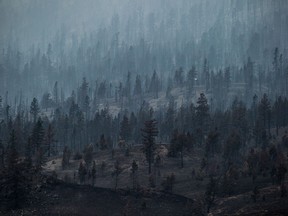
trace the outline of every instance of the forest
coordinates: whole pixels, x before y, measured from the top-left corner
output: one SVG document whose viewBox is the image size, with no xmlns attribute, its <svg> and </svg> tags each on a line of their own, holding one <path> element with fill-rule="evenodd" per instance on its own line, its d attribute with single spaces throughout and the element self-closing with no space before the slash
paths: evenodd
<svg viewBox="0 0 288 216">
<path fill-rule="evenodd" d="M 287 215 L 288 116 L 288 0 L 216 0 L 156 0 L 124 1 L 83 0 L 44 1 L 38 0 L 0 0 L 0 215 L 204 215 Z"/>
</svg>

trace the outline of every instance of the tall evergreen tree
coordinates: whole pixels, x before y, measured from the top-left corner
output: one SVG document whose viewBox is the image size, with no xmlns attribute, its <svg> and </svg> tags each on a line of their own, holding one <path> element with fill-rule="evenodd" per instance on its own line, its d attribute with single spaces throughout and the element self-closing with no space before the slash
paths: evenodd
<svg viewBox="0 0 288 216">
<path fill-rule="evenodd" d="M 144 152 L 149 165 L 148 169 L 148 173 L 151 174 L 151 166 L 154 160 L 154 156 L 156 147 L 155 138 L 158 134 L 158 130 L 156 126 L 157 125 L 157 121 L 154 119 L 152 120 L 145 121 L 144 126 L 144 128 L 140 131 L 142 131 L 143 143 L 143 150 Z"/>
<path fill-rule="evenodd" d="M 120 129 L 120 134 L 121 138 L 125 140 L 126 142 L 129 141 L 131 134 L 131 129 L 129 120 L 127 116 L 125 115 L 124 114 L 123 119 L 121 122 Z"/>
<path fill-rule="evenodd" d="M 42 147 L 44 138 L 44 132 L 43 123 L 41 119 L 40 117 L 34 126 L 32 133 L 31 139 L 32 137 L 32 143 L 34 152 L 39 152 Z"/>
<path fill-rule="evenodd" d="M 131 93 L 131 73 L 129 70 L 128 72 L 125 86 L 125 96 L 129 99 L 130 99 Z"/>
<path fill-rule="evenodd" d="M 30 172 L 24 164 L 19 159 L 19 155 L 16 146 L 17 140 L 16 135 L 14 130 L 12 130 L 9 140 L 8 144 L 7 155 L 7 168 L 1 172 L 0 193 L 1 201 L 5 203 L 7 209 L 16 209 L 26 202 L 27 197 L 31 190 L 31 185 L 30 178 L 31 180 Z"/>
<path fill-rule="evenodd" d="M 134 95 L 137 96 L 141 96 L 142 94 L 142 86 L 141 79 L 140 75 L 137 75 L 136 77 L 134 91 Z"/>
<path fill-rule="evenodd" d="M 270 102 L 268 98 L 267 94 L 264 94 L 261 100 L 258 108 L 259 112 L 259 119 L 262 124 L 265 130 L 266 129 L 268 128 L 269 135 L 270 134 L 271 120 L 271 107 Z"/>
<path fill-rule="evenodd" d="M 137 182 L 137 177 L 138 165 L 134 159 L 131 166 L 132 181 L 133 189 L 135 189 L 137 185 L 136 186 Z"/>
<path fill-rule="evenodd" d="M 59 95 L 58 82 L 56 81 L 54 85 L 53 92 L 53 99 L 56 104 L 57 105 L 58 105 L 60 101 L 59 100 Z"/>
<path fill-rule="evenodd" d="M 117 159 L 114 165 L 114 171 L 112 173 L 112 177 L 115 177 L 115 191 L 117 188 L 119 179 L 119 175 L 122 173 L 123 169 L 120 165 L 119 159 L 118 161 Z"/>
<path fill-rule="evenodd" d="M 158 98 L 158 94 L 161 89 L 160 82 L 159 78 L 155 70 L 154 72 L 151 79 L 149 90 L 150 93 L 153 93 L 154 97 L 154 98 Z"/>
<path fill-rule="evenodd" d="M 30 106 L 30 113 L 32 114 L 33 118 L 33 122 L 35 123 L 37 119 L 38 113 L 39 115 L 40 110 L 38 102 L 39 101 L 35 98 L 33 98 L 33 99 Z"/>
<path fill-rule="evenodd" d="M 204 80 L 206 92 L 208 92 L 209 91 L 211 86 L 210 75 L 208 63 L 207 59 L 205 58 L 203 67 L 203 71 L 204 79 L 206 80 Z"/>
<path fill-rule="evenodd" d="M 50 157 L 51 155 L 56 153 L 56 149 L 53 147 L 55 147 L 54 144 L 55 142 L 54 135 L 55 137 L 54 133 L 53 128 L 51 124 L 50 125 L 49 123 L 48 128 L 46 132 L 45 142 L 47 151 L 47 156 Z"/>
<path fill-rule="evenodd" d="M 206 134 L 208 130 L 209 124 L 209 117 L 210 119 L 209 111 L 209 107 L 207 99 L 204 93 L 201 93 L 200 96 L 197 101 L 196 112 L 196 118 L 198 125 L 199 129 L 203 132 L 202 133 Z"/>
<path fill-rule="evenodd" d="M 195 81 L 197 74 L 195 66 L 193 66 L 191 70 L 190 69 L 187 75 L 187 82 L 188 90 L 189 94 L 193 93 L 193 92 L 195 85 Z"/>
</svg>

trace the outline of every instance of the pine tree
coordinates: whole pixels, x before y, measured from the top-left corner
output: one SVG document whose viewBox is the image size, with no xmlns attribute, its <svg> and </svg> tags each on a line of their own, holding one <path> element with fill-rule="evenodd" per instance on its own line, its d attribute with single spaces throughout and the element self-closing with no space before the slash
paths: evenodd
<svg viewBox="0 0 288 216">
<path fill-rule="evenodd" d="M 189 148 L 188 141 L 189 143 L 187 135 L 184 133 L 179 133 L 178 130 L 175 130 L 173 136 L 172 140 L 171 138 L 171 143 L 168 155 L 174 157 L 176 157 L 177 153 L 180 153 L 181 163 L 181 168 L 185 167 L 184 166 L 184 151 Z"/>
<path fill-rule="evenodd" d="M 166 98 L 169 99 L 172 97 L 171 90 L 172 92 L 173 86 L 173 82 L 171 78 L 169 77 L 168 79 L 166 93 Z"/>
<path fill-rule="evenodd" d="M 104 134 L 102 134 L 100 138 L 100 149 L 103 150 L 107 149 L 108 147 Z"/>
<path fill-rule="evenodd" d="M 210 175 L 210 179 L 208 185 L 207 184 L 205 195 L 205 199 L 207 207 L 207 212 L 209 213 L 211 208 L 214 203 L 215 200 L 217 187 L 217 183 L 215 179 L 211 176 Z"/>
<path fill-rule="evenodd" d="M 83 106 L 83 110 L 85 113 L 86 120 L 89 120 L 89 115 L 91 107 L 90 106 L 90 99 L 88 95 L 86 95 L 84 99 Z"/>
<path fill-rule="evenodd" d="M 156 72 L 155 70 L 152 76 L 150 85 L 149 90 L 150 93 L 153 93 L 154 97 L 154 98 L 158 98 L 158 94 L 161 89 L 160 85 L 160 81 L 158 76 Z"/>
<path fill-rule="evenodd" d="M 203 73 L 205 78 L 205 84 L 206 92 L 207 92 L 209 91 L 211 86 L 210 75 L 208 64 L 208 62 L 206 58 L 205 57 L 203 69 Z"/>
<path fill-rule="evenodd" d="M 80 184 L 81 184 L 85 183 L 85 178 L 87 174 L 87 170 L 82 161 L 79 166 L 78 173 L 79 178 L 80 182 Z"/>
<path fill-rule="evenodd" d="M 208 159 L 210 157 L 208 156 L 213 156 L 217 153 L 220 152 L 219 134 L 217 128 L 215 130 L 210 132 L 207 137 L 205 149 L 206 155 Z"/>
<path fill-rule="evenodd" d="M 279 97 L 278 97 L 273 106 L 273 108 L 271 112 L 273 113 L 273 116 L 275 120 L 276 132 L 277 137 L 279 133 L 279 127 L 280 127 L 283 116 L 283 114 L 282 109 L 281 109 L 283 105 L 283 101 L 281 96 Z"/>
<path fill-rule="evenodd" d="M 2 117 L 3 113 L 3 109 L 2 98 L 0 94 L 0 117 Z"/>
<path fill-rule="evenodd" d="M 53 92 L 53 99 L 57 106 L 58 106 L 60 101 L 59 100 L 59 95 L 58 82 L 56 81 L 54 85 Z"/>
<path fill-rule="evenodd" d="M 119 175 L 121 174 L 123 170 L 120 165 L 120 163 L 117 159 L 114 165 L 114 171 L 112 173 L 112 177 L 115 177 L 115 191 L 117 188 L 119 179 Z"/>
<path fill-rule="evenodd" d="M 148 172 L 149 170 L 149 174 L 151 174 L 151 165 L 154 159 L 155 149 L 156 149 L 155 142 L 155 138 L 158 134 L 158 130 L 156 126 L 157 125 L 157 121 L 154 119 L 152 120 L 145 121 L 144 125 L 144 129 L 140 130 L 142 131 L 143 143 L 143 150 L 146 156 L 146 160 L 148 161 L 149 167 Z"/>
<path fill-rule="evenodd" d="M 175 126 L 175 103 L 173 98 L 171 98 L 169 102 L 168 108 L 166 113 L 165 116 L 165 122 L 162 127 L 163 127 L 162 132 L 169 136 L 171 136 L 171 135 L 173 131 Z"/>
<path fill-rule="evenodd" d="M 198 124 L 199 128 L 202 132 L 202 133 L 206 134 L 209 126 L 209 117 L 210 119 L 209 111 L 209 107 L 207 99 L 204 93 L 201 93 L 199 98 L 198 99 L 196 109 L 196 120 Z"/>
<path fill-rule="evenodd" d="M 54 138 L 55 134 L 54 136 L 54 132 L 51 124 L 49 124 L 48 127 L 46 134 L 45 145 L 46 143 L 47 153 L 49 158 L 52 155 L 50 154 L 55 154 L 56 152 L 56 148 L 55 150 L 53 145 L 55 141 Z"/>
<path fill-rule="evenodd" d="M 235 163 L 239 157 L 239 152 L 242 145 L 241 143 L 241 139 L 238 133 L 234 132 L 232 132 L 228 137 L 224 145 L 223 153 L 223 157 L 227 165 L 233 162 Z"/>
<path fill-rule="evenodd" d="M 47 112 L 47 108 L 49 108 L 53 106 L 54 104 L 54 102 L 51 98 L 51 97 L 50 93 L 44 93 L 44 95 L 42 97 L 41 103 L 41 107 L 46 109 Z"/>
<path fill-rule="evenodd" d="M 87 167 L 89 168 L 90 164 L 91 165 L 93 158 L 93 146 L 90 144 L 91 145 L 87 145 L 84 150 L 83 152 L 84 156 L 84 160 L 85 162 Z"/>
<path fill-rule="evenodd" d="M 32 113 L 33 118 L 33 122 L 35 123 L 38 115 L 40 111 L 39 104 L 38 105 L 38 100 L 35 98 L 34 97 L 31 103 L 30 110 L 31 115 Z"/>
<path fill-rule="evenodd" d="M 137 75 L 136 77 L 134 91 L 134 95 L 137 96 L 141 96 L 142 94 L 142 88 L 141 79 L 140 75 Z"/>
<path fill-rule="evenodd" d="M 4 169 L 4 163 L 5 165 L 4 160 L 5 153 L 4 152 L 5 148 L 4 150 L 4 144 L 3 146 L 2 141 L 0 138 L 0 171 L 3 167 Z"/>
<path fill-rule="evenodd" d="M 29 169 L 32 165 L 32 140 L 30 135 L 28 138 L 28 140 L 25 147 L 25 161 L 27 165 L 27 166 Z"/>
<path fill-rule="evenodd" d="M 62 164 L 62 168 L 65 169 L 68 167 L 70 159 L 71 153 L 71 151 L 67 148 L 69 147 L 65 146 L 63 152 Z"/>
<path fill-rule="evenodd" d="M 124 114 L 123 119 L 120 125 L 120 134 L 121 138 L 127 142 L 130 138 L 131 134 L 131 129 L 129 120 L 127 116 L 125 115 Z"/>
<path fill-rule="evenodd" d="M 225 92 L 228 93 L 231 85 L 231 78 L 230 67 L 227 67 L 225 70 L 224 78 L 225 88 Z"/>
<path fill-rule="evenodd" d="M 22 206 L 20 205 L 27 201 L 27 197 L 31 190 L 31 185 L 30 178 L 31 180 L 30 172 L 27 168 L 24 163 L 19 160 L 19 155 L 16 148 L 17 144 L 17 140 L 16 135 L 14 130 L 12 130 L 9 140 L 8 144 L 7 155 L 7 168 L 2 171 L 1 175 L 0 190 L 0 194 L 1 202 L 5 202 L 6 208 L 11 209 L 16 209 Z"/>
<path fill-rule="evenodd" d="M 277 46 L 274 51 L 273 62 L 272 61 L 273 68 L 273 72 L 274 72 L 273 76 L 274 80 L 274 86 L 276 90 L 276 95 L 279 95 L 280 93 L 280 88 L 281 88 L 279 84 L 280 80 L 279 81 L 280 76 L 279 59 L 279 50 Z"/>
<path fill-rule="evenodd" d="M 7 160 L 7 165 L 8 169 L 14 169 L 18 161 L 19 157 L 19 155 L 17 149 L 16 150 L 17 145 L 16 134 L 14 129 L 13 129 L 10 135 L 9 143 L 8 147 Z"/>
<path fill-rule="evenodd" d="M 246 85 L 245 93 L 246 97 L 246 102 L 249 103 L 252 98 L 254 89 L 253 81 L 254 79 L 254 64 L 249 56 L 247 63 L 244 67 L 244 77 Z"/>
<path fill-rule="evenodd" d="M 259 112 L 259 119 L 262 124 L 264 127 L 264 129 L 266 129 L 268 128 L 269 135 L 270 134 L 271 114 L 271 107 L 270 102 L 267 95 L 265 94 L 264 94 L 261 100 L 258 108 Z"/>
<path fill-rule="evenodd" d="M 179 69 L 175 71 L 174 80 L 176 84 L 176 86 L 181 86 L 181 88 L 184 82 L 184 72 L 182 67 L 179 68 Z"/>
<path fill-rule="evenodd" d="M 32 139 L 33 152 L 36 153 L 36 159 L 35 164 L 37 171 L 40 171 L 45 162 L 45 149 L 43 145 L 44 137 L 44 130 L 42 125 L 43 123 L 40 117 L 34 126 L 31 137 Z"/>
<path fill-rule="evenodd" d="M 32 137 L 32 143 L 34 151 L 35 153 L 35 151 L 39 151 L 42 146 L 44 137 L 44 129 L 42 124 L 44 123 L 42 121 L 40 117 L 34 126 L 32 133 L 31 139 Z"/>
<path fill-rule="evenodd" d="M 125 88 L 125 96 L 129 99 L 130 99 L 131 93 L 131 73 L 132 72 L 128 71 L 126 83 Z"/>
<path fill-rule="evenodd" d="M 134 159 L 131 166 L 132 181 L 133 189 L 134 189 L 136 188 L 137 178 L 138 165 Z"/>
<path fill-rule="evenodd" d="M 93 163 L 93 164 L 91 172 L 92 178 L 92 186 L 96 185 L 95 184 L 96 176 L 96 164 L 94 160 Z"/>
<path fill-rule="evenodd" d="M 172 173 L 171 174 L 167 176 L 165 180 L 162 182 L 162 187 L 163 185 L 164 190 L 171 192 L 173 191 L 173 188 L 176 180 L 175 175 L 176 174 Z"/>
<path fill-rule="evenodd" d="M 189 94 L 193 93 L 193 92 L 195 85 L 195 81 L 197 73 L 196 70 L 195 66 L 193 66 L 191 70 L 190 69 L 187 75 L 187 82 L 188 90 Z"/>
<path fill-rule="evenodd" d="M 81 110 L 81 111 L 85 112 L 87 108 L 87 106 L 86 102 L 87 98 L 86 98 L 88 95 L 89 86 L 88 81 L 87 83 L 85 76 L 82 81 L 82 83 L 77 92 L 77 97 L 78 95 L 77 99 L 78 99 L 77 101 Z"/>
</svg>

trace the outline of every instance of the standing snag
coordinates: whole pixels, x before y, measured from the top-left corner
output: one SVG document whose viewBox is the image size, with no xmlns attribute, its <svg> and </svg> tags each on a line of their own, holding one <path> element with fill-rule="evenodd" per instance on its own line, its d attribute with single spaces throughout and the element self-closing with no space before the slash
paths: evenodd
<svg viewBox="0 0 288 216">
<path fill-rule="evenodd" d="M 79 166 L 78 173 L 79 178 L 80 182 L 80 184 L 81 184 L 85 183 L 85 179 L 87 172 L 87 170 L 84 164 L 83 163 L 82 161 Z"/>
<path fill-rule="evenodd" d="M 123 170 L 120 165 L 120 163 L 117 159 L 114 165 L 114 171 L 112 173 L 112 177 L 115 177 L 115 191 L 117 188 L 119 179 L 119 175 L 121 174 Z"/>
<path fill-rule="evenodd" d="M 91 170 L 92 180 L 92 186 L 96 185 L 95 184 L 96 176 L 96 165 L 95 161 L 93 161 L 92 172 Z"/>
<path fill-rule="evenodd" d="M 157 121 L 154 119 L 152 120 L 145 121 L 144 125 L 144 129 L 140 130 L 142 131 L 143 143 L 143 150 L 144 152 L 149 165 L 148 173 L 151 174 L 151 164 L 152 164 L 154 160 L 154 156 L 156 147 L 155 138 L 158 134 L 158 130 L 156 126 L 157 125 Z"/>
<path fill-rule="evenodd" d="M 216 195 L 217 185 L 216 179 L 214 177 L 210 176 L 210 179 L 208 184 L 206 188 L 205 197 L 205 199 L 207 207 L 207 212 L 209 213 L 211 208 L 214 203 Z"/>
<path fill-rule="evenodd" d="M 133 189 L 135 189 L 137 185 L 137 177 L 138 165 L 135 160 L 133 160 L 131 170 L 132 177 L 132 181 Z"/>
<path fill-rule="evenodd" d="M 68 167 L 71 154 L 71 152 L 66 145 L 63 152 L 62 167 L 64 169 L 66 169 Z"/>
</svg>

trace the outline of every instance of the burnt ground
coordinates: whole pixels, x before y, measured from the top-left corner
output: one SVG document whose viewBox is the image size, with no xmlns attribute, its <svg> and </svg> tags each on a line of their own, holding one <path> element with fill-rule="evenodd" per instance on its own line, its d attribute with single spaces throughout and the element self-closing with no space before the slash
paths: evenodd
<svg viewBox="0 0 288 216">
<path fill-rule="evenodd" d="M 260 193 L 255 203 L 251 198 L 252 192 L 249 192 L 237 195 L 224 198 L 217 198 L 215 204 L 212 210 L 213 215 L 222 216 L 222 215 L 227 216 L 241 216 L 239 215 L 248 216 L 283 216 L 288 215 L 288 198 L 280 196 L 280 186 L 269 186 L 259 190 Z"/>
<path fill-rule="evenodd" d="M 125 152 L 121 150 L 116 150 L 114 159 L 111 156 L 111 152 L 107 151 L 96 152 L 93 159 L 97 165 L 97 172 L 96 176 L 95 187 L 90 186 L 91 182 L 86 180 L 85 185 L 79 185 L 77 172 L 79 164 L 82 160 L 75 160 L 71 159 L 69 167 L 63 171 L 61 164 L 61 157 L 51 159 L 44 168 L 44 173 L 47 175 L 56 174 L 57 178 L 62 180 L 55 180 L 49 183 L 45 183 L 37 188 L 32 194 L 30 204 L 23 205 L 21 209 L 13 211 L 5 212 L 0 210 L 0 215 L 91 215 L 106 216 L 120 215 L 122 216 L 143 215 L 207 215 L 204 195 L 206 186 L 208 182 L 207 173 L 200 173 L 201 160 L 203 153 L 199 149 L 195 149 L 191 152 L 186 152 L 184 159 L 184 168 L 180 169 L 180 162 L 179 158 L 168 158 L 166 146 L 162 145 L 158 149 L 162 159 L 160 168 L 155 180 L 155 189 L 149 189 L 149 176 L 147 172 L 147 164 L 140 148 L 138 147 L 132 148 L 129 156 L 125 156 Z M 281 198 L 280 187 L 271 183 L 271 179 L 268 174 L 264 176 L 259 175 L 253 184 L 251 177 L 241 177 L 235 182 L 234 189 L 234 193 L 227 197 L 223 197 L 219 194 L 216 195 L 215 205 L 211 209 L 211 215 L 223 216 L 248 215 L 283 216 L 288 215 L 288 197 Z M 137 192 L 131 191 L 131 164 L 134 159 L 139 165 L 138 174 L 138 182 L 141 189 Z M 173 189 L 174 194 L 162 192 L 161 182 L 171 173 L 175 173 L 176 179 Z M 123 170 L 119 178 L 118 191 L 114 190 L 114 179 L 111 177 L 116 159 L 120 161 Z M 251 199 L 252 191 L 255 186 L 259 186 L 260 194 L 256 203 Z M 103 160 L 107 164 L 103 173 L 100 166 Z M 76 180 L 72 179 L 76 172 Z M 190 174 L 195 170 L 195 176 Z M 218 164 L 220 160 L 215 160 Z M 286 151 L 284 155 L 288 155 Z"/>
<path fill-rule="evenodd" d="M 133 191 L 120 189 L 116 191 L 111 189 L 98 188 L 86 185 L 81 185 L 69 184 L 57 181 L 57 183 L 51 183 L 41 186 L 33 195 L 34 198 L 30 204 L 20 209 L 7 212 L 0 211 L 0 215 L 45 215 L 49 216 L 54 215 L 83 215 L 87 216 L 91 215 L 104 216 L 113 216 L 124 215 L 128 216 L 133 215 L 141 215 L 145 216 L 152 215 L 174 216 L 181 215 L 181 216 L 193 214 L 192 205 L 193 201 L 182 196 L 146 189 L 141 189 L 138 191 Z"/>
</svg>

